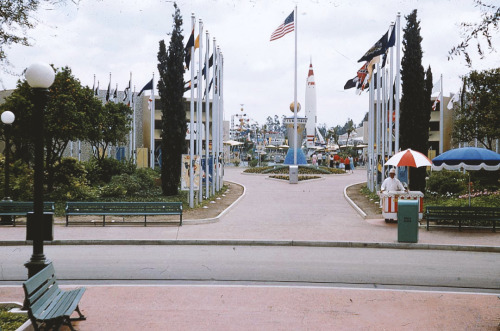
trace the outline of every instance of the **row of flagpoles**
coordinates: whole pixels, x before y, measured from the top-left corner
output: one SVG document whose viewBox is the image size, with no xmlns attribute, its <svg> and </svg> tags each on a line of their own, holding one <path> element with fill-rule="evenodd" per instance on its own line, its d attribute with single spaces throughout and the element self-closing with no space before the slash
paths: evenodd
<svg viewBox="0 0 500 331">
<path fill-rule="evenodd" d="M 391 156 L 393 152 L 392 148 L 394 139 L 394 150 L 399 151 L 399 132 L 400 58 L 400 14 L 398 13 L 395 24 L 391 24 L 387 32 L 362 56 L 358 62 L 364 62 L 363 66 L 359 69 L 355 77 L 346 82 L 344 89 L 356 88 L 357 95 L 368 88 L 369 92 L 368 139 L 367 187 L 372 191 L 384 180 L 384 166 L 385 156 Z M 380 163 L 381 179 L 377 178 Z M 396 69 L 394 75 L 394 57 L 396 63 Z M 389 68 L 385 67 L 389 58 Z M 396 55 L 394 56 L 394 46 L 396 46 Z"/>
<path fill-rule="evenodd" d="M 210 57 L 210 34 L 206 30 L 206 46 L 203 42 L 203 32 L 204 28 L 203 21 L 199 19 L 198 38 L 194 39 L 196 24 L 195 14 L 191 15 L 192 31 L 185 48 L 186 58 L 185 57 L 186 67 L 190 72 L 191 79 L 186 90 L 190 89 L 190 111 L 189 134 L 190 139 L 189 148 L 189 158 L 190 162 L 189 173 L 189 205 L 193 208 L 195 199 L 194 184 L 195 180 L 200 183 L 198 191 L 198 202 L 203 201 L 203 190 L 207 199 L 221 189 L 223 182 L 223 121 L 224 117 L 223 96 L 223 55 L 214 37 L 212 55 Z M 199 178 L 194 178 L 195 159 L 201 160 L 202 158 L 206 159 L 204 163 L 205 168 L 198 172 Z M 198 48 L 198 69 L 195 77 L 195 52 Z M 210 160 L 210 118 L 212 125 L 211 129 L 212 143 L 212 156 Z M 214 86 L 212 93 L 212 112 L 210 117 L 210 92 L 212 85 Z M 205 95 L 205 126 L 203 130 L 203 101 Z M 203 131 L 205 132 L 205 155 L 203 155 Z M 205 187 L 203 187 L 203 172 L 205 176 Z M 212 178 L 212 185 L 210 188 L 210 182 L 209 178 Z M 212 73 L 209 72 L 212 67 Z"/>
<path fill-rule="evenodd" d="M 401 62 L 400 13 L 397 13 L 396 22 L 391 24 L 388 31 L 363 55 L 358 62 L 366 61 L 358 71 L 356 76 L 346 82 L 344 89 L 356 88 L 357 95 L 367 89 L 369 90 L 368 143 L 368 157 L 367 186 L 372 191 L 377 189 L 385 177 L 385 159 L 400 150 L 399 143 L 399 133 L 401 70 Z M 434 111 L 440 104 L 440 126 L 439 153 L 443 153 L 444 112 L 443 101 L 443 74 L 433 86 L 432 94 L 439 93 L 433 106 Z M 453 98 L 446 108 L 451 109 L 457 98 Z M 389 69 L 386 68 L 387 57 L 389 61 Z M 395 72 L 393 71 L 394 59 L 396 66 Z M 394 57 L 394 47 L 397 51 Z M 380 171 L 380 178 L 376 175 Z M 392 149 L 394 140 L 394 150 Z"/>
<path fill-rule="evenodd" d="M 190 120 L 188 128 L 189 138 L 189 201 L 190 207 L 194 206 L 194 200 L 195 181 L 200 184 L 197 191 L 199 203 L 203 200 L 203 191 L 207 199 L 223 186 L 223 171 L 222 167 L 223 143 L 223 55 L 214 37 L 212 54 L 209 58 L 210 48 L 210 34 L 206 30 L 206 47 L 203 42 L 203 21 L 199 20 L 198 38 L 194 38 L 196 23 L 194 13 L 192 17 L 192 31 L 185 47 L 185 62 L 187 70 L 190 70 L 190 80 L 185 88 L 185 92 L 190 90 Z M 132 73 L 128 84 L 124 91 L 123 101 L 118 99 L 118 84 L 113 92 L 111 88 L 111 72 L 108 87 L 105 97 L 106 102 L 122 102 L 133 108 L 133 127 L 130 133 L 130 157 L 136 162 L 136 113 L 134 96 L 136 92 L 131 93 L 132 79 Z M 149 100 L 149 107 L 151 114 L 149 164 L 152 169 L 155 165 L 155 79 L 154 72 L 151 80 L 145 84 L 137 95 L 139 98 L 144 91 L 152 90 Z M 194 168 L 202 158 L 206 159 L 204 163 L 205 168 L 196 173 L 199 178 L 195 178 Z M 93 88 L 95 96 L 100 97 L 99 82 L 96 83 L 94 74 L 94 84 Z M 195 49 L 199 49 L 199 55 L 197 75 L 195 75 Z M 203 129 L 203 102 L 205 98 L 205 126 Z M 212 89 L 212 111 L 210 117 L 210 93 Z M 212 138 L 212 158 L 210 158 L 210 134 Z M 203 156 L 203 137 L 205 141 L 205 153 Z M 205 179 L 205 185 L 203 186 L 203 175 Z M 210 130 L 210 119 L 212 125 Z"/>
</svg>

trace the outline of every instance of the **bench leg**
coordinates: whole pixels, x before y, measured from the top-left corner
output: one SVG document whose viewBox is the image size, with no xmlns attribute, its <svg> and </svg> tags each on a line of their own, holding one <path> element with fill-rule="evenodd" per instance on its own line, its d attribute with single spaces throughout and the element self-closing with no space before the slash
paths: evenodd
<svg viewBox="0 0 500 331">
<path fill-rule="evenodd" d="M 68 225 L 69 217 L 70 216 L 66 215 L 66 228 Z"/>
<path fill-rule="evenodd" d="M 145 214 L 144 219 L 144 225 L 146 228 L 146 220 L 147 216 Z"/>
<path fill-rule="evenodd" d="M 182 212 L 180 215 L 180 226 L 182 226 Z"/>
<path fill-rule="evenodd" d="M 103 228 L 105 225 L 105 215 L 103 215 Z"/>
<path fill-rule="evenodd" d="M 86 320 L 86 318 L 81 312 L 79 308 L 79 306 L 76 306 L 78 307 L 74 310 L 78 313 L 79 317 L 75 318 L 70 318 L 70 321 L 77 321 Z"/>
</svg>

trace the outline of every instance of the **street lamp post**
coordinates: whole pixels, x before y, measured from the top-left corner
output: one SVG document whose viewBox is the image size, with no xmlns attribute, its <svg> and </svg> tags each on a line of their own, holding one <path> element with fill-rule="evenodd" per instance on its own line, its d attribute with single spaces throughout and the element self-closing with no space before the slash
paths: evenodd
<svg viewBox="0 0 500 331">
<path fill-rule="evenodd" d="M 10 147 L 11 149 L 9 136 L 10 126 L 15 120 L 15 115 L 10 111 L 6 111 L 1 114 L 1 120 L 5 125 L 4 129 L 5 137 L 5 147 L 4 151 L 5 159 L 5 167 L 4 172 L 5 176 L 4 185 L 4 201 L 11 201 L 10 194 Z M 2 215 L 1 219 L 0 224 L 7 225 L 13 224 L 12 215 Z"/>
<path fill-rule="evenodd" d="M 33 113 L 34 133 L 33 131 L 34 149 L 34 212 L 28 214 L 27 229 L 27 240 L 33 240 L 33 253 L 30 260 L 25 265 L 28 270 L 28 277 L 31 277 L 41 270 L 50 263 L 44 256 L 43 241 L 52 239 L 47 233 L 52 231 L 52 224 L 45 224 L 48 216 L 52 220 L 53 215 L 44 215 L 43 189 L 44 175 L 44 129 L 43 125 L 44 121 L 44 109 L 46 105 L 48 88 L 54 83 L 55 75 L 53 68 L 47 64 L 35 63 L 26 70 L 25 77 L 27 82 L 33 90 L 35 97 L 35 103 Z M 50 229 L 45 228 L 50 225 Z"/>
</svg>

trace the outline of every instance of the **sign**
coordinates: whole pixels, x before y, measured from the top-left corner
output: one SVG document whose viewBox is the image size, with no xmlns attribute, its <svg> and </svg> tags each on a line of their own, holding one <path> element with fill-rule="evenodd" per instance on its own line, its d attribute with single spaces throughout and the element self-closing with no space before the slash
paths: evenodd
<svg viewBox="0 0 500 331">
<path fill-rule="evenodd" d="M 190 166 L 193 166 L 193 173 L 194 177 L 193 184 L 193 190 L 199 190 L 200 184 L 200 158 L 198 155 L 194 155 L 194 159 L 193 162 L 190 162 L 190 154 L 183 154 L 181 160 L 181 190 L 186 191 L 190 189 Z"/>
</svg>

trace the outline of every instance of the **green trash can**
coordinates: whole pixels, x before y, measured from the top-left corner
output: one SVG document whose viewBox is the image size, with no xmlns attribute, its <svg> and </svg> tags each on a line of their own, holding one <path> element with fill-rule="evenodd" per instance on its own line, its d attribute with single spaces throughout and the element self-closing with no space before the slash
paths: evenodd
<svg viewBox="0 0 500 331">
<path fill-rule="evenodd" d="M 400 199 L 398 202 L 398 210 L 397 214 L 398 226 L 398 242 L 417 243 L 418 241 L 418 200 L 404 200 Z"/>
</svg>

